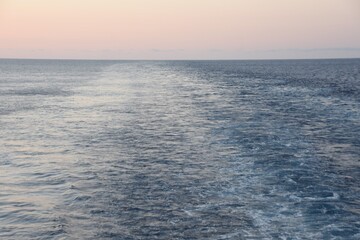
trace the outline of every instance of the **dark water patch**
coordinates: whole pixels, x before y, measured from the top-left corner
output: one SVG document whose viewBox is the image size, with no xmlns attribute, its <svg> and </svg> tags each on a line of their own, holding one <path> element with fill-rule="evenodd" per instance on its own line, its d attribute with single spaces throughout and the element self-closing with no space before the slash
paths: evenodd
<svg viewBox="0 0 360 240">
<path fill-rule="evenodd" d="M 70 91 L 66 91 L 61 89 L 53 88 L 26 88 L 28 89 L 11 90 L 4 94 L 9 95 L 28 96 L 34 96 L 38 95 L 43 96 L 68 96 L 72 95 L 72 92 Z"/>
</svg>

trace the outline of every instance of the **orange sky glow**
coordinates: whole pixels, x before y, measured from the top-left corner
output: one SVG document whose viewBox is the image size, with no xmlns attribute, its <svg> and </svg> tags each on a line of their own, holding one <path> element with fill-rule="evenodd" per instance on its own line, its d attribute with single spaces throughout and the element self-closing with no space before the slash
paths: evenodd
<svg viewBox="0 0 360 240">
<path fill-rule="evenodd" d="M 54 0 L 0 0 L 0 58 L 57 58 L 112 59 L 223 59 L 294 58 L 353 57 L 360 57 L 360 1 L 356 0 L 243 0 Z"/>
</svg>

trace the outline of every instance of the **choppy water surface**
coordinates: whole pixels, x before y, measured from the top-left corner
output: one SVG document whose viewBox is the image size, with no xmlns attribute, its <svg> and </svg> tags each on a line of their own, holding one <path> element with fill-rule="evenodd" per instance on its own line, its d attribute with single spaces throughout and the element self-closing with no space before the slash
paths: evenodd
<svg viewBox="0 0 360 240">
<path fill-rule="evenodd" d="M 360 239 L 360 60 L 244 61 L 198 61 L 152 62 L 0 60 L 0 239 Z"/>
</svg>

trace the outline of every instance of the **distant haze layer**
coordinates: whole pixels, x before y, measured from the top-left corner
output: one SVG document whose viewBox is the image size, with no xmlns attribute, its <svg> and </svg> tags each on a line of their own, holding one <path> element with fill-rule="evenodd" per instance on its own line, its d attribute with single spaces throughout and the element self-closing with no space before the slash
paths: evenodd
<svg viewBox="0 0 360 240">
<path fill-rule="evenodd" d="M 279 58 L 319 58 L 360 57 L 360 1 L 356 0 L 243 0 L 86 0 L 0 0 L 0 58 L 72 58 L 95 59 L 248 59 Z"/>
</svg>

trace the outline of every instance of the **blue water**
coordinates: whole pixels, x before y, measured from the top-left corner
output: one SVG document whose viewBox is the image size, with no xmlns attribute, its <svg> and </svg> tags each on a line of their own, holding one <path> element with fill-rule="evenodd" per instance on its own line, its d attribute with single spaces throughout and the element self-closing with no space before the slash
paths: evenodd
<svg viewBox="0 0 360 240">
<path fill-rule="evenodd" d="M 40 60 L 0 60 L 0 239 L 360 239 L 360 59 L 337 60 L 235 61 L 72 61 Z"/>
</svg>

